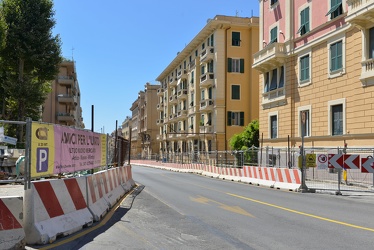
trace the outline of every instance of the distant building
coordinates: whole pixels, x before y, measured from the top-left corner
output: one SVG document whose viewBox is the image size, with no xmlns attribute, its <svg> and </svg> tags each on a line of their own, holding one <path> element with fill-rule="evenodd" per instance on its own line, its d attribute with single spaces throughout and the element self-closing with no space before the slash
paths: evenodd
<svg viewBox="0 0 374 250">
<path fill-rule="evenodd" d="M 61 63 L 59 68 L 59 72 L 52 84 L 52 89 L 47 98 L 45 102 L 42 106 L 42 122 L 65 125 L 74 127 L 79 128 L 84 128 L 85 126 L 83 122 L 82 111 L 80 104 L 80 92 L 75 65 L 74 61 L 65 60 Z"/>
<path fill-rule="evenodd" d="M 159 130 L 156 124 L 157 114 L 157 104 L 158 100 L 157 95 L 157 89 L 161 86 L 157 85 L 151 85 L 150 83 L 146 83 L 144 90 L 139 92 L 138 97 L 133 103 L 130 109 L 132 116 L 130 121 L 131 125 L 131 154 L 136 156 L 149 157 L 153 154 L 158 153 L 159 149 L 159 145 L 156 139 Z"/>
<path fill-rule="evenodd" d="M 248 18 L 216 15 L 213 19 L 209 19 L 206 25 L 192 40 L 170 63 L 156 79 L 161 85 L 158 91 L 157 117 L 158 133 L 157 137 L 160 147 L 160 153 L 191 152 L 222 150 L 230 150 L 228 142 L 234 134 L 241 133 L 250 122 L 259 117 L 259 75 L 257 71 L 252 69 L 253 55 L 258 51 L 259 17 Z"/>
<path fill-rule="evenodd" d="M 122 135 L 124 139 L 129 140 L 130 138 L 130 133 L 131 121 L 131 117 L 127 116 L 123 122 L 122 123 Z"/>
</svg>

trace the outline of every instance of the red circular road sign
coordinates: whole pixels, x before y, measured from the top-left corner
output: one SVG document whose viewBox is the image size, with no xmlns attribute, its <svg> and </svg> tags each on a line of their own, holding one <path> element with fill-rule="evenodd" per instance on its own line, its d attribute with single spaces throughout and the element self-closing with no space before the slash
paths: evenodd
<svg viewBox="0 0 374 250">
<path fill-rule="evenodd" d="M 326 163 L 328 158 L 326 155 L 322 154 L 318 156 L 318 162 L 321 163 Z"/>
</svg>

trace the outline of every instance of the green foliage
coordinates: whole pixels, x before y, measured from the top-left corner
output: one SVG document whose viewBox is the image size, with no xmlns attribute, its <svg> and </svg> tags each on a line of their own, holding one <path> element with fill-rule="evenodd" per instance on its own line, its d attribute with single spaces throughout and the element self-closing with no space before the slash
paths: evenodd
<svg viewBox="0 0 374 250">
<path fill-rule="evenodd" d="M 2 112 L 4 119 L 24 121 L 26 117 L 30 117 L 36 120 L 39 118 L 39 107 L 43 104 L 50 89 L 50 83 L 56 76 L 58 72 L 58 67 L 62 60 L 61 53 L 61 42 L 59 36 L 52 36 L 52 30 L 55 24 L 53 6 L 53 0 L 3 0 L 1 4 L 0 13 L 0 35 L 4 34 L 4 45 L 0 50 L 0 93 L 3 97 Z M 19 140 L 23 133 L 17 130 L 17 136 Z M 3 23 L 5 28 L 3 33 L 1 31 L 1 23 Z"/>
<path fill-rule="evenodd" d="M 253 146 L 258 147 L 259 145 L 259 124 L 258 120 L 253 120 L 252 122 L 247 125 L 242 133 L 238 134 L 236 134 L 232 137 L 231 137 L 229 142 L 232 150 L 245 150 Z"/>
<path fill-rule="evenodd" d="M 253 120 L 252 122 L 247 125 L 242 133 L 238 134 L 236 134 L 232 137 L 230 139 L 229 143 L 232 150 L 237 151 L 244 151 L 244 157 L 245 161 L 257 162 L 257 151 L 254 151 L 250 149 L 254 147 L 259 147 L 259 124 L 258 120 Z M 241 161 L 241 154 L 236 154 L 237 160 Z"/>
</svg>

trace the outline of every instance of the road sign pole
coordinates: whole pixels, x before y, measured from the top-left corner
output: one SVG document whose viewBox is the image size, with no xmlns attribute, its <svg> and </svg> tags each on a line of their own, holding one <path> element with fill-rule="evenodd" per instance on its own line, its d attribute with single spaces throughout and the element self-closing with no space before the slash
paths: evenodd
<svg viewBox="0 0 374 250">
<path fill-rule="evenodd" d="M 305 158 L 304 143 L 305 125 L 306 120 L 305 117 L 305 111 L 303 111 L 301 112 L 302 124 L 302 132 L 301 136 L 302 142 L 301 148 L 302 170 L 301 172 L 302 176 L 301 191 L 303 192 L 307 192 L 308 190 L 307 186 L 306 185 L 306 179 Z"/>
</svg>

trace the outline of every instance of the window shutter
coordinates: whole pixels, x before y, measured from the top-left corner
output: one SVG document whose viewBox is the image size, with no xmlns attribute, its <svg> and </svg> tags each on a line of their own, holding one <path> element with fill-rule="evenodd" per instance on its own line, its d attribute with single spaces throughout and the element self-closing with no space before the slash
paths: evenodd
<svg viewBox="0 0 374 250">
<path fill-rule="evenodd" d="M 228 58 L 228 72 L 232 72 L 232 58 Z"/>
<path fill-rule="evenodd" d="M 240 73 L 244 73 L 244 59 L 240 59 Z"/>
<path fill-rule="evenodd" d="M 240 112 L 240 126 L 244 126 L 244 112 Z"/>
<path fill-rule="evenodd" d="M 233 112 L 229 111 L 227 113 L 227 125 L 230 126 L 231 126 L 231 121 L 232 117 L 231 119 L 232 113 Z"/>
</svg>

